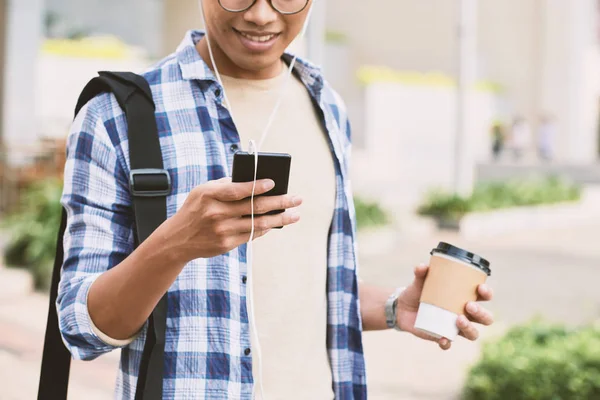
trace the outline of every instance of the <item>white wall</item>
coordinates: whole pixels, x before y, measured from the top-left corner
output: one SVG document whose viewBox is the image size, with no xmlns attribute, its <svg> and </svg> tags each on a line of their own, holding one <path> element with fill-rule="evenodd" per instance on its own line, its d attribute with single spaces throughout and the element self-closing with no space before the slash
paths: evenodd
<svg viewBox="0 0 600 400">
<path fill-rule="evenodd" d="M 390 210 L 400 210 L 412 207 L 422 199 L 423 194 L 434 187 L 451 189 L 453 181 L 454 149 L 456 130 L 456 89 L 452 87 L 415 86 L 398 84 L 379 83 L 368 86 L 365 91 L 365 109 L 366 148 L 353 153 L 353 186 L 356 191 L 371 198 L 377 198 Z M 473 116 L 469 121 L 465 141 L 471 150 L 468 162 L 474 170 L 475 163 L 487 159 L 491 147 L 489 127 L 495 114 L 495 100 L 493 94 L 477 91 L 471 93 Z"/>
<path fill-rule="evenodd" d="M 499 83 L 505 90 L 505 109 L 499 111 L 508 123 L 516 115 L 524 115 L 535 130 L 541 116 L 547 113 L 553 114 L 557 119 L 559 134 L 556 145 L 561 160 L 570 163 L 589 163 L 597 160 L 596 139 L 600 86 L 598 82 L 600 73 L 600 47 L 592 42 L 597 22 L 596 0 L 479 0 L 479 22 L 478 32 L 479 66 L 478 77 Z M 346 33 L 349 39 L 348 64 L 354 72 L 360 65 L 369 64 L 385 65 L 396 69 L 424 71 L 437 70 L 453 76 L 456 70 L 456 25 L 458 0 L 381 0 L 370 3 L 329 0 L 327 13 L 328 29 Z M 346 85 L 338 84 L 351 97 L 350 102 L 357 104 L 355 82 L 354 78 Z"/>
<path fill-rule="evenodd" d="M 574 3 L 567 16 L 565 25 L 571 28 L 565 33 L 570 43 L 567 57 L 571 60 L 568 71 L 567 80 L 569 87 L 569 93 L 566 106 L 567 113 L 565 117 L 567 129 L 564 133 L 563 140 L 565 147 L 564 157 L 574 163 L 587 163 L 598 159 L 597 134 L 597 123 L 600 110 L 600 79 L 600 44 L 594 40 L 594 21 L 596 0 L 581 0 Z"/>
<path fill-rule="evenodd" d="M 4 110 L 3 129 L 4 139 L 7 144 L 15 146 L 27 146 L 35 140 L 37 134 L 34 115 L 35 111 L 35 89 L 36 63 L 41 41 L 41 27 L 43 11 L 43 0 L 10 0 L 8 6 L 8 14 L 5 73 L 5 95 Z M 17 158 L 13 162 L 20 162 Z"/>
<path fill-rule="evenodd" d="M 41 55 L 34 74 L 36 83 L 35 118 L 28 118 L 35 124 L 37 135 L 47 137 L 64 137 L 68 134 L 73 118 L 73 114 L 79 95 L 89 80 L 98 75 L 97 71 L 104 70 L 142 72 L 149 66 L 149 62 L 145 60 L 130 59 L 120 60 L 81 58 L 64 57 L 49 55 Z"/>
<path fill-rule="evenodd" d="M 5 66 L 6 48 L 7 34 L 6 23 L 8 15 L 8 0 L 0 0 L 0 144 L 2 139 L 4 124 L 2 123 L 4 114 L 4 98 L 5 82 L 4 80 L 5 76 L 4 72 Z"/>
<path fill-rule="evenodd" d="M 556 116 L 561 132 L 556 144 L 560 150 L 561 159 L 570 163 L 590 163 L 598 159 L 597 138 L 598 115 L 600 111 L 600 46 L 595 35 L 597 26 L 596 0 L 580 0 L 576 2 L 564 2 L 560 0 L 544 0 L 546 6 L 543 14 L 544 34 L 541 56 L 543 61 L 543 68 L 540 75 L 539 98 L 540 112 L 548 112 Z"/>
<path fill-rule="evenodd" d="M 456 47 L 456 35 L 455 22 L 458 15 L 454 0 L 380 0 L 367 3 L 359 1 L 337 0 L 327 0 L 327 21 L 328 29 L 346 33 L 354 49 L 353 62 L 386 65 L 393 68 L 426 71 L 437 70 L 450 73 L 455 71 L 454 55 Z"/>
<path fill-rule="evenodd" d="M 541 53 L 540 42 L 541 29 L 539 0 L 481 0 L 479 10 L 479 31 L 480 73 L 492 81 L 500 83 L 503 87 L 506 95 L 511 101 L 509 112 L 513 115 L 521 115 L 531 122 L 538 119 L 537 95 L 539 82 L 538 76 L 542 67 L 540 57 Z"/>
<path fill-rule="evenodd" d="M 201 16 L 197 0 L 163 0 L 164 6 L 163 16 L 162 14 L 164 28 L 163 39 L 162 54 L 165 55 L 172 53 L 183 39 L 185 32 L 191 29 L 197 29 L 202 27 Z"/>
</svg>

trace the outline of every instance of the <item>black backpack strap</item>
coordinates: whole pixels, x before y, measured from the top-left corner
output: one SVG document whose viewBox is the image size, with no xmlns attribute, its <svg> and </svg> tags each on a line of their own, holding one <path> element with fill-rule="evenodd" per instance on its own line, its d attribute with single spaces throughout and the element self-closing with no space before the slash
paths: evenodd
<svg viewBox="0 0 600 400">
<path fill-rule="evenodd" d="M 38 400 L 55 399 L 60 400 L 67 399 L 68 385 L 71 361 L 71 356 L 69 352 L 62 342 L 58 321 L 56 302 L 60 278 L 60 274 L 63 262 L 63 237 L 66 226 L 67 218 L 66 212 L 63 208 L 60 228 L 57 241 L 57 247 L 51 284 L 49 307 L 42 360 L 42 364 L 38 394 Z"/>
<path fill-rule="evenodd" d="M 77 104 L 75 115 L 77 115 L 82 107 L 99 93 L 112 92 L 126 115 L 128 126 L 129 154 L 131 167 L 130 178 L 130 190 L 133 198 L 136 232 L 136 246 L 148 238 L 167 218 L 166 196 L 171 192 L 171 176 L 164 170 L 157 126 L 154 113 L 155 107 L 149 85 L 143 77 L 127 72 L 100 72 L 84 89 Z M 52 282 L 49 311 L 38 399 L 66 399 L 70 362 L 70 356 L 61 339 L 55 305 L 63 260 L 63 238 L 66 225 L 66 214 L 63 209 L 63 218 L 59 234 Z M 162 400 L 164 355 L 168 294 L 164 294 L 149 319 L 146 341 L 140 366 L 135 400 Z"/>
</svg>

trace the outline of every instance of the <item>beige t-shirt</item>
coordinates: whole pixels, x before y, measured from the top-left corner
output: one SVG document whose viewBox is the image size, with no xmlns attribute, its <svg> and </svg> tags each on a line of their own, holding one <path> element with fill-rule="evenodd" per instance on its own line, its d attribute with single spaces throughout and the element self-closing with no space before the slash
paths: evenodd
<svg viewBox="0 0 600 400">
<path fill-rule="evenodd" d="M 255 240 L 253 262 L 256 323 L 262 349 L 263 381 L 266 398 L 292 400 L 333 399 L 332 375 L 326 347 L 327 319 L 327 254 L 328 234 L 334 213 L 336 189 L 334 162 L 326 136 L 306 88 L 298 79 L 292 76 L 287 86 L 281 105 L 266 139 L 259 151 L 289 153 L 292 157 L 289 188 L 288 193 L 302 196 L 303 203 L 298 210 L 302 218 L 297 224 L 269 232 L 266 236 Z M 282 75 L 273 79 L 253 81 L 223 77 L 225 90 L 230 102 L 243 149 L 247 151 L 250 138 L 258 143 L 280 93 L 288 68 L 282 68 Z M 258 363 L 254 359 L 254 377 L 258 376 Z"/>
</svg>

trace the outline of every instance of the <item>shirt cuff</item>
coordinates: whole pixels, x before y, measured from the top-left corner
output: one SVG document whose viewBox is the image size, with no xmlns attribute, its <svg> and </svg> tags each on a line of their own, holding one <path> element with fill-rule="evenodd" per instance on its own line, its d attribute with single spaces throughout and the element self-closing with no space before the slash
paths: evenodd
<svg viewBox="0 0 600 400">
<path fill-rule="evenodd" d="M 109 346 L 116 347 L 123 347 L 127 346 L 136 340 L 139 336 L 142 330 L 141 330 L 130 338 L 121 340 L 112 338 L 100 330 L 94 323 L 89 313 L 88 303 L 87 298 L 89 295 L 89 288 L 88 290 L 86 300 L 86 307 L 89 324 L 92 330 L 97 337 L 105 344 Z M 90 289 L 93 284 L 90 285 Z"/>
</svg>

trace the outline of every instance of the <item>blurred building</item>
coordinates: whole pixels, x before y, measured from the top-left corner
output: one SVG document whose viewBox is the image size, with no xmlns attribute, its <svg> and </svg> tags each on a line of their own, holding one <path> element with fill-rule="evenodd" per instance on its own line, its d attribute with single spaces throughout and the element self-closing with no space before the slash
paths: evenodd
<svg viewBox="0 0 600 400">
<path fill-rule="evenodd" d="M 297 44 L 297 50 L 322 64 L 326 76 L 347 102 L 354 129 L 354 185 L 357 190 L 378 198 L 388 205 L 414 205 L 425 191 L 435 186 L 451 187 L 456 159 L 455 145 L 458 109 L 456 82 L 458 55 L 457 25 L 461 0 L 383 0 L 370 4 L 340 0 L 324 0 L 317 11 L 306 42 Z M 567 165 L 590 165 L 597 162 L 600 144 L 600 0 L 477 0 L 475 83 L 469 92 L 463 156 L 465 168 L 474 170 L 477 165 L 490 162 L 492 144 L 491 127 L 499 121 L 509 126 L 516 117 L 523 116 L 531 127 L 530 151 L 534 156 L 539 124 L 544 116 L 552 116 L 556 124 L 555 162 Z M 5 53 L 3 88 L 5 117 L 1 119 L 5 137 L 26 143 L 37 136 L 66 135 L 77 95 L 87 80 L 99 69 L 126 69 L 140 72 L 155 59 L 172 52 L 188 29 L 202 27 L 197 0 L 0 0 L 0 18 L 7 18 L 0 28 L 0 58 Z M 127 43 L 147 49 L 149 57 L 115 60 L 56 56 L 38 52 L 44 32 L 50 36 L 78 36 L 86 34 L 114 34 Z"/>
<path fill-rule="evenodd" d="M 74 36 L 90 34 L 104 34 L 108 33 L 117 36 L 129 44 L 145 48 L 152 56 L 160 56 L 163 50 L 163 28 L 164 20 L 163 16 L 165 5 L 162 0 L 46 0 L 45 29 L 50 35 L 63 36 Z"/>
<path fill-rule="evenodd" d="M 47 0 L 47 26 L 54 34 L 63 36 L 96 33 L 116 35 L 127 43 L 145 48 L 153 58 L 159 58 L 172 52 L 180 42 L 184 34 L 187 30 L 201 27 L 201 18 L 198 7 L 198 0 Z"/>
<path fill-rule="evenodd" d="M 598 160 L 598 116 L 600 112 L 600 5 L 598 0 L 567 1 L 563 0 L 478 0 L 478 78 L 499 84 L 502 89 L 503 105 L 496 116 L 510 124 L 515 116 L 524 116 L 535 132 L 543 116 L 550 115 L 554 117 L 558 126 L 558 136 L 556 140 L 557 157 L 560 161 L 570 163 L 589 163 Z M 457 22 L 460 2 L 443 0 L 383 0 L 366 6 L 362 3 L 342 0 L 328 0 L 327 25 L 330 30 L 345 37 L 348 58 L 333 60 L 337 68 L 355 71 L 363 64 L 385 65 L 399 70 L 424 72 L 435 71 L 456 77 L 457 67 Z M 339 82 L 340 90 L 350 91 L 348 84 Z"/>
<path fill-rule="evenodd" d="M 0 88 L 4 99 L 0 124 L 4 141 L 9 140 L 19 147 L 27 146 L 36 139 L 35 102 L 36 69 L 39 50 L 42 39 L 42 32 L 43 0 L 0 0 L 0 14 L 4 20 L 0 27 L 0 58 L 3 59 L 0 78 Z"/>
<path fill-rule="evenodd" d="M 456 162 L 457 106 L 456 78 L 458 66 L 458 25 L 461 0 L 386 0 L 370 3 L 327 0 L 327 77 L 347 101 L 355 129 L 354 176 L 355 190 L 378 199 L 391 208 L 411 208 L 433 187 L 452 189 Z M 515 173 L 520 174 L 538 168 L 537 144 L 540 124 L 544 116 L 552 116 L 556 124 L 556 133 L 552 144 L 556 152 L 553 167 L 562 172 L 568 166 L 581 166 L 586 169 L 594 168 L 596 181 L 600 181 L 596 165 L 599 158 L 600 74 L 600 1 L 596 0 L 480 0 L 472 2 L 477 8 L 475 75 L 468 102 L 468 118 L 465 129 L 461 162 L 472 170 L 489 165 L 492 159 L 492 125 L 503 122 L 509 130 L 514 119 L 522 115 L 531 127 L 527 155 L 521 159 Z M 492 168 L 504 168 L 517 162 L 510 156 L 505 162 Z"/>
<path fill-rule="evenodd" d="M 502 88 L 502 103 L 496 117 L 510 124 L 515 117 L 523 116 L 536 132 L 543 116 L 553 116 L 558 128 L 556 147 L 558 160 L 569 163 L 590 163 L 598 158 L 598 120 L 600 97 L 600 29 L 598 0 L 565 1 L 561 0 L 478 0 L 478 78 L 496 83 Z M 384 66 L 403 71 L 440 72 L 452 77 L 457 73 L 457 45 L 456 34 L 460 0 L 383 0 L 371 5 L 341 0 L 326 0 L 326 23 L 329 31 L 345 38 L 345 48 L 329 45 L 325 66 L 330 78 L 348 100 L 355 116 L 359 145 L 367 116 L 361 113 L 364 103 L 354 73 L 365 64 Z M 201 23 L 197 0 L 46 0 L 45 30 L 59 34 L 106 33 L 115 34 L 130 44 L 145 47 L 153 57 L 161 57 L 174 49 L 187 29 L 200 27 Z"/>
</svg>

